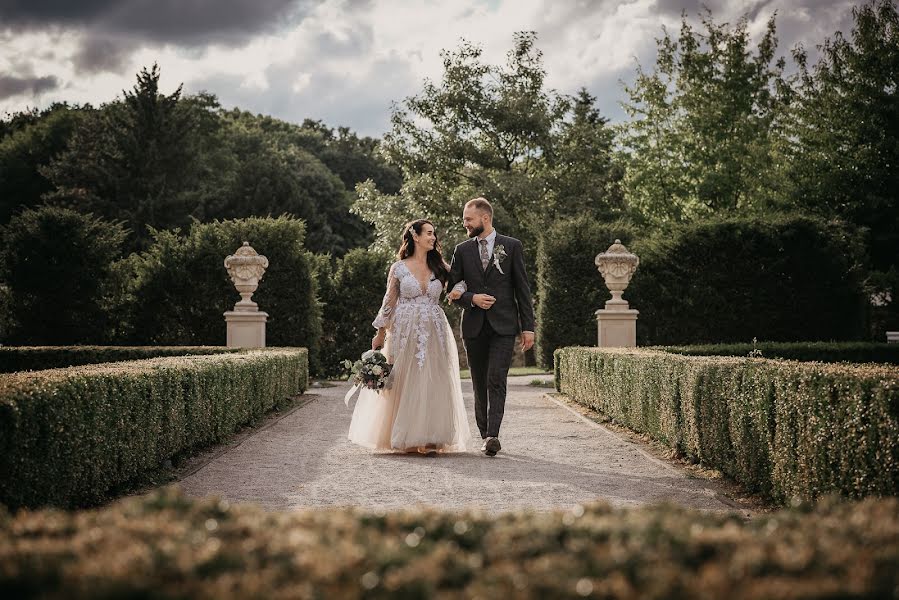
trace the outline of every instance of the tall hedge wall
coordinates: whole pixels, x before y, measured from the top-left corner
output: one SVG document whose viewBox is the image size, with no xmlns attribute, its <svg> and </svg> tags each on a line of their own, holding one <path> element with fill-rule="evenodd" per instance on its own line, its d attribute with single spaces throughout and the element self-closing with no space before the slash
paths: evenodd
<svg viewBox="0 0 899 600">
<path fill-rule="evenodd" d="M 548 229 L 540 239 L 537 252 L 537 285 L 536 334 L 537 360 L 545 369 L 553 366 L 553 354 L 557 348 L 571 345 L 580 346 L 595 345 L 597 341 L 597 326 L 594 312 L 604 306 L 605 301 L 611 297 L 594 263 L 595 255 L 607 249 L 618 237 L 626 246 L 632 242 L 634 232 L 632 227 L 624 223 L 608 224 L 599 223 L 585 216 L 569 221 L 560 221 Z"/>
<path fill-rule="evenodd" d="M 172 357 L 0 375 L 0 502 L 12 508 L 47 504 L 68 507 L 95 503 L 174 456 L 221 439 L 307 387 L 309 357 L 305 348 L 255 350 L 232 354 Z"/>
<path fill-rule="evenodd" d="M 636 240 L 631 249 L 642 261 L 625 296 L 640 313 L 637 328 L 639 345 L 747 342 L 754 338 L 767 341 L 853 340 L 866 338 L 861 266 L 855 261 L 860 254 L 858 244 L 837 227 L 812 217 L 787 215 L 761 218 L 737 218 L 692 224 Z"/>
<path fill-rule="evenodd" d="M 327 375 L 337 375 L 343 372 L 343 368 L 339 363 L 345 359 L 356 359 L 369 348 L 375 331 L 371 324 L 379 310 L 386 288 L 388 268 L 393 259 L 385 253 L 374 252 L 355 248 L 337 261 L 336 268 L 328 281 L 321 284 L 321 300 L 323 304 L 323 323 L 321 372 Z"/>
<path fill-rule="evenodd" d="M 268 257 L 269 266 L 252 298 L 269 316 L 265 337 L 269 346 L 304 347 L 309 349 L 311 371 L 317 373 L 321 330 L 321 309 L 317 301 L 312 255 L 304 249 L 305 226 L 302 221 L 285 216 L 277 218 L 253 218 L 207 223 L 194 223 L 186 234 L 166 231 L 157 232 L 153 244 L 146 252 L 132 255 L 119 265 L 125 286 L 113 311 L 117 313 L 114 321 L 124 325 L 117 337 L 120 343 L 144 345 L 221 345 L 225 343 L 226 329 L 223 313 L 231 309 L 240 298 L 223 265 L 224 258 L 248 241 L 258 253 Z"/>
<path fill-rule="evenodd" d="M 566 395 L 717 469 L 778 503 L 794 497 L 813 498 L 833 492 L 853 497 L 898 495 L 899 487 L 899 370 L 892 366 L 815 363 L 728 357 L 686 356 L 642 349 L 569 348 L 557 350 L 555 364 L 558 389 Z"/>
<path fill-rule="evenodd" d="M 865 308 L 855 242 L 836 226 L 806 216 L 776 216 L 765 218 L 734 218 L 672 227 L 667 231 L 639 232 L 625 225 L 606 225 L 582 219 L 557 223 L 542 236 L 538 257 L 538 343 L 541 361 L 548 366 L 555 348 L 597 344 L 595 313 L 611 297 L 593 261 L 617 237 L 640 258 L 640 265 L 623 297 L 640 312 L 636 327 L 639 346 L 749 342 L 754 338 L 767 341 L 849 340 L 865 338 Z"/>
</svg>

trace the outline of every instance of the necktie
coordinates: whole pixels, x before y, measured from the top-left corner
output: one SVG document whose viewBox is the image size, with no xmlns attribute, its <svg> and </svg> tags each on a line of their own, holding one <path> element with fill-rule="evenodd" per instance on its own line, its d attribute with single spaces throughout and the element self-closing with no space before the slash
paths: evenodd
<svg viewBox="0 0 899 600">
<path fill-rule="evenodd" d="M 480 256 L 482 264 L 482 269 L 486 271 L 489 261 L 489 257 L 487 251 L 487 245 L 488 243 L 486 239 L 480 239 Z"/>
</svg>

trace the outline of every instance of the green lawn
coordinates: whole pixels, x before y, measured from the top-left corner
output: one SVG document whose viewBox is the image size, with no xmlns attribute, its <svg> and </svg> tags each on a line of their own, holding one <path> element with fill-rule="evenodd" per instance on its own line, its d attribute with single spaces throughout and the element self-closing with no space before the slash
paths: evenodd
<svg viewBox="0 0 899 600">
<path fill-rule="evenodd" d="M 550 371 L 546 371 L 538 367 L 512 367 L 509 372 L 509 376 L 532 375 L 549 375 L 553 373 Z M 461 379 L 470 379 L 470 371 L 464 368 L 461 372 Z"/>
</svg>

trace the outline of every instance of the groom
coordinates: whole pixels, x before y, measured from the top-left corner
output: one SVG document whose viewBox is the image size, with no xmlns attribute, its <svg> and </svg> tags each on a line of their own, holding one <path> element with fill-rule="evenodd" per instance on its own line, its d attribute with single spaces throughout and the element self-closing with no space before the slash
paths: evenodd
<svg viewBox="0 0 899 600">
<path fill-rule="evenodd" d="M 524 262 L 522 245 L 519 240 L 498 234 L 493 227 L 493 208 L 485 198 L 475 198 L 465 204 L 463 214 L 463 224 L 470 239 L 455 247 L 451 263 L 448 290 L 463 280 L 468 288 L 457 302 L 463 307 L 462 333 L 474 390 L 476 421 L 485 445 L 480 449 L 488 456 L 494 456 L 502 448 L 498 438 L 504 411 L 508 373 L 512 359 L 516 335 L 521 332 L 521 349 L 526 352 L 533 346 L 535 323 L 532 301 Z"/>
</svg>

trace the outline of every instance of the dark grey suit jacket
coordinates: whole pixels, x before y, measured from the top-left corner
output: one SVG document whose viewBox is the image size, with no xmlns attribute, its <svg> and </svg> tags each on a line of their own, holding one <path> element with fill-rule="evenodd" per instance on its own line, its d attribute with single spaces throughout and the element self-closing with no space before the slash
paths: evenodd
<svg viewBox="0 0 899 600">
<path fill-rule="evenodd" d="M 507 255 L 500 264 L 502 273 L 496 267 L 492 256 L 486 272 L 482 269 L 477 237 L 458 244 L 454 250 L 450 270 L 448 289 L 452 289 L 459 281 L 465 281 L 468 289 L 457 302 L 463 308 L 462 323 L 462 335 L 466 338 L 476 337 L 480 333 L 485 317 L 495 332 L 501 335 L 515 335 L 523 331 L 535 331 L 535 321 L 530 289 L 524 263 L 522 243 L 517 239 L 497 234 L 493 250 L 502 245 Z M 478 293 L 485 293 L 497 298 L 495 303 L 489 310 L 483 310 L 472 303 L 473 296 Z"/>
</svg>

